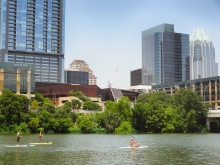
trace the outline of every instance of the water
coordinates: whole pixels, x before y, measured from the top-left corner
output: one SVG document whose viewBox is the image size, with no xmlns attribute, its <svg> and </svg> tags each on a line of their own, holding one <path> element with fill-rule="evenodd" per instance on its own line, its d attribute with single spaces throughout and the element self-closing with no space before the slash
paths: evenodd
<svg viewBox="0 0 220 165">
<path fill-rule="evenodd" d="M 102 135 L 90 134 L 83 135 L 67 134 L 46 134 L 43 138 L 43 142 L 48 142 L 52 141 L 53 145 L 46 145 L 24 148 L 5 148 L 8 140 L 12 140 L 11 145 L 16 145 L 16 135 L 0 135 L 0 165 L 45 165 L 49 164 L 56 165 L 84 165 L 88 164 L 95 165 L 174 165 L 220 165 L 220 134 L 143 134 L 133 135 L 140 145 L 148 145 L 148 148 L 138 149 L 121 149 L 121 147 L 129 146 L 129 142 L 132 137 L 129 135 L 110 135 L 106 134 Z M 31 135 L 23 135 L 19 144 L 27 144 L 31 142 L 38 142 L 38 134 L 33 134 Z"/>
</svg>

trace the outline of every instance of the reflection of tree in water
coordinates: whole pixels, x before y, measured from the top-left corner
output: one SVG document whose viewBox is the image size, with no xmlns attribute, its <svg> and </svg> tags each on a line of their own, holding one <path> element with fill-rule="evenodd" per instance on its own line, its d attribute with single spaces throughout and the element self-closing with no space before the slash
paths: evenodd
<svg viewBox="0 0 220 165">
<path fill-rule="evenodd" d="M 20 150 L 19 152 L 20 148 L 17 148 L 17 152 L 15 153 L 15 157 L 14 164 L 18 165 L 22 164 L 19 162 L 20 158 Z"/>
</svg>

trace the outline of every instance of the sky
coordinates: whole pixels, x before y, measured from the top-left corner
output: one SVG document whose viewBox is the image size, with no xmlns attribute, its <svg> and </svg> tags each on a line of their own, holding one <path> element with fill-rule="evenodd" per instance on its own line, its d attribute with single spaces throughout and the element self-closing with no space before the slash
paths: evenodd
<svg viewBox="0 0 220 165">
<path fill-rule="evenodd" d="M 164 23 L 174 24 L 174 32 L 192 35 L 194 29 L 198 28 L 203 29 L 205 33 L 214 44 L 216 61 L 219 65 L 219 74 L 220 72 L 220 0 L 136 0 L 66 0 L 65 37 L 65 68 L 69 68 L 71 62 L 75 60 L 84 60 L 97 78 L 97 85 L 101 88 L 108 88 L 108 81 L 116 88 L 125 88 L 130 86 L 130 72 L 134 70 L 142 68 L 142 31 Z"/>
</svg>

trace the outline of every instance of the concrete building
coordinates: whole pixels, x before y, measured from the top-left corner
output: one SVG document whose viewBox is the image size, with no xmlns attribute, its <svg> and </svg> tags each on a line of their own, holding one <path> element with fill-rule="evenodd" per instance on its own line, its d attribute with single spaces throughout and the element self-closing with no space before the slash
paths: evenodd
<svg viewBox="0 0 220 165">
<path fill-rule="evenodd" d="M 35 65 L 36 70 L 36 81 L 55 82 L 64 82 L 64 52 L 65 30 L 65 0 L 0 0 L 0 62 L 9 62 L 19 64 L 31 64 Z"/>
<path fill-rule="evenodd" d="M 213 43 L 209 40 L 208 36 L 206 36 L 203 30 L 204 29 L 195 29 L 193 32 L 193 33 L 190 38 L 190 78 L 191 80 L 195 79 L 206 78 L 211 77 L 218 76 L 218 63 L 215 62 L 215 51 Z"/>
<path fill-rule="evenodd" d="M 133 86 L 142 84 L 142 69 L 136 69 L 138 70 L 134 70 L 130 72 L 130 85 Z"/>
<path fill-rule="evenodd" d="M 189 56 L 189 35 L 187 34 L 178 33 L 174 32 L 174 25 L 170 24 L 162 24 L 157 26 L 153 27 L 142 32 L 142 84 L 147 85 L 154 85 L 170 83 L 175 82 L 188 80 L 190 79 Z"/>
<path fill-rule="evenodd" d="M 94 75 L 92 70 L 90 69 L 88 64 L 83 60 L 75 60 L 70 64 L 70 68 L 75 70 L 78 71 L 88 72 L 89 73 L 88 77 L 89 75 L 88 80 L 89 78 L 89 85 L 96 85 L 97 81 L 97 77 Z"/>
</svg>

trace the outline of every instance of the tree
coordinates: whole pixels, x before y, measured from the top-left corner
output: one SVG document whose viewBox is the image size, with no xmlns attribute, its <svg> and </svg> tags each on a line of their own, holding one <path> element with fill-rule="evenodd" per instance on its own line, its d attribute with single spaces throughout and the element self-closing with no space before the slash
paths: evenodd
<svg viewBox="0 0 220 165">
<path fill-rule="evenodd" d="M 41 93 L 35 93 L 35 100 L 37 100 L 39 106 L 42 106 L 44 104 L 45 98 Z"/>
<path fill-rule="evenodd" d="M 72 95 L 73 96 L 78 98 L 84 102 L 86 101 L 90 101 L 90 99 L 88 97 L 84 96 L 84 94 L 80 91 L 70 91 L 70 92 Z"/>
<path fill-rule="evenodd" d="M 38 104 L 37 100 L 33 100 L 31 103 L 31 110 L 37 110 L 38 108 Z"/>
<path fill-rule="evenodd" d="M 6 123 L 8 126 L 12 124 L 17 124 L 18 126 L 23 119 L 23 115 L 29 111 L 28 107 L 29 103 L 29 99 L 25 96 L 21 95 L 18 95 L 9 90 L 5 89 L 7 90 L 3 90 L 3 92 L 1 96 L 0 97 L 0 114 L 4 115 L 6 120 Z"/>
<path fill-rule="evenodd" d="M 124 134 L 132 133 L 132 127 L 130 123 L 125 121 L 123 121 L 118 128 L 115 129 L 115 133 L 126 133 Z"/>
<path fill-rule="evenodd" d="M 115 127 L 116 128 L 120 125 L 121 121 L 120 113 L 119 112 L 117 108 L 117 104 L 116 102 L 108 101 L 106 103 L 106 109 L 102 115 L 102 127 L 104 127 L 107 131 L 107 132 L 111 133 L 115 131 Z"/>
<path fill-rule="evenodd" d="M 82 105 L 80 101 L 76 99 L 75 99 L 73 100 L 72 101 L 72 105 L 73 109 L 80 109 L 80 108 Z"/>
<path fill-rule="evenodd" d="M 55 113 L 55 107 L 54 106 L 49 99 L 50 98 L 45 98 L 44 102 L 40 108 L 39 106 L 39 111 L 41 111 L 45 110 L 51 113 Z"/>
<path fill-rule="evenodd" d="M 97 103 L 90 101 L 86 101 L 85 103 L 84 101 L 83 108 L 85 110 L 99 110 L 100 112 L 101 108 Z"/>
<path fill-rule="evenodd" d="M 139 132 L 146 132 L 146 118 L 147 110 L 146 103 L 144 103 L 138 102 L 140 103 L 136 103 L 133 109 L 133 119 L 132 123 L 134 124 L 132 124 L 134 129 Z"/>
<path fill-rule="evenodd" d="M 130 101 L 128 97 L 123 96 L 123 97 L 120 98 L 117 104 L 117 108 L 120 114 L 122 120 L 124 121 L 131 122 L 132 120 L 133 113 L 132 110 L 130 103 Z"/>
</svg>

